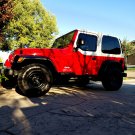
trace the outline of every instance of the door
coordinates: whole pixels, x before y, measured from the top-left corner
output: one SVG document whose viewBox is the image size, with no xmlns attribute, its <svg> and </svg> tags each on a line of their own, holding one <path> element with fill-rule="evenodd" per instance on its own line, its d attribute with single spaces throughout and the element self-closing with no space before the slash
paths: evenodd
<svg viewBox="0 0 135 135">
<path fill-rule="evenodd" d="M 75 71 L 77 75 L 94 75 L 96 71 L 97 64 L 96 59 L 97 42 L 97 39 L 98 41 L 97 35 L 86 34 L 84 33 L 80 33 L 78 37 L 77 43 L 75 44 L 77 44 L 77 48 L 75 52 L 74 53 L 74 71 Z"/>
</svg>

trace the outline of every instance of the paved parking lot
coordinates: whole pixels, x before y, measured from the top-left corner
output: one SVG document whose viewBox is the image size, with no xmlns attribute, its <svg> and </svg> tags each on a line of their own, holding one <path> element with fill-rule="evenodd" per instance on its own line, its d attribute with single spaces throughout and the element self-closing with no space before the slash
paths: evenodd
<svg viewBox="0 0 135 135">
<path fill-rule="evenodd" d="M 42 97 L 36 98 L 28 98 L 20 95 L 13 90 L 6 90 L 0 87 L 0 135 L 135 135 L 135 80 L 126 80 L 122 88 L 118 91 L 105 91 L 100 83 L 92 83 L 85 87 L 78 87 L 74 85 L 61 86 L 53 87 L 48 94 Z"/>
</svg>

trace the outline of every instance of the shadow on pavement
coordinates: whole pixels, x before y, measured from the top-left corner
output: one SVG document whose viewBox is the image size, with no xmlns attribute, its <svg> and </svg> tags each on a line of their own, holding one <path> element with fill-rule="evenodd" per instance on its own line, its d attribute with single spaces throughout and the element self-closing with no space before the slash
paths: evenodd
<svg viewBox="0 0 135 135">
<path fill-rule="evenodd" d="M 54 86 L 47 95 L 41 97 L 33 98 L 27 98 L 16 94 L 12 89 L 10 94 L 2 92 L 0 92 L 0 135 L 8 134 L 15 135 L 51 135 L 59 135 L 68 134 L 73 135 L 77 134 L 78 135 L 95 134 L 102 135 L 102 134 L 106 135 L 110 134 L 111 135 L 135 134 L 135 85 L 124 84 L 122 88 L 118 91 L 105 91 L 100 83 L 92 84 L 88 85 L 84 87 L 79 87 L 75 85 L 64 85 Z"/>
</svg>

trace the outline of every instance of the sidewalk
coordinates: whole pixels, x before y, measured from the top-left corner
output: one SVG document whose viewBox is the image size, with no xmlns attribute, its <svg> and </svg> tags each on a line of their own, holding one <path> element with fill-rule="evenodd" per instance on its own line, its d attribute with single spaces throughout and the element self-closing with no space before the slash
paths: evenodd
<svg viewBox="0 0 135 135">
<path fill-rule="evenodd" d="M 131 79 L 135 79 L 135 71 L 130 70 L 132 71 L 128 70 L 127 73 L 127 78 Z"/>
<path fill-rule="evenodd" d="M 127 71 L 125 72 L 127 72 L 127 76 L 124 80 L 124 83 L 130 83 L 128 82 L 135 84 L 135 71 L 130 70 L 132 71 L 129 70 Z"/>
</svg>

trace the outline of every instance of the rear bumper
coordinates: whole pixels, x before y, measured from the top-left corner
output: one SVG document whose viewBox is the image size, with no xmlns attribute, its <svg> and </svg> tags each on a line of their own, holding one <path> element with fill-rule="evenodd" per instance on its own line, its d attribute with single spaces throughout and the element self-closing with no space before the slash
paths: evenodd
<svg viewBox="0 0 135 135">
<path fill-rule="evenodd" d="M 123 78 L 124 77 L 127 77 L 127 73 L 122 73 Z"/>
</svg>

